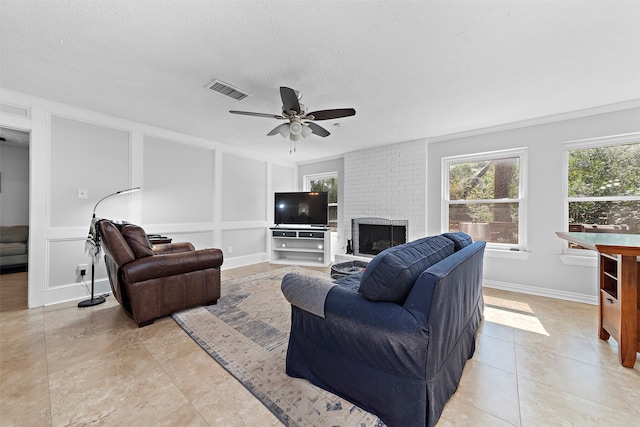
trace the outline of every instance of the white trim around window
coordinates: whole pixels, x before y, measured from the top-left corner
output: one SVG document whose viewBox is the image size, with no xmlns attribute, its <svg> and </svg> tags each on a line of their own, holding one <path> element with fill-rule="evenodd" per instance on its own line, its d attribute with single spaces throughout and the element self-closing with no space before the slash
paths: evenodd
<svg viewBox="0 0 640 427">
<path fill-rule="evenodd" d="M 563 230 L 569 230 L 569 203 L 579 201 L 597 201 L 608 200 L 615 201 L 640 200 L 640 197 L 634 196 L 628 197 L 624 196 L 598 197 L 568 197 L 569 190 L 568 186 L 569 172 L 569 156 L 571 151 L 585 149 L 622 145 L 636 144 L 640 143 L 640 132 L 564 142 L 563 145 L 563 159 L 562 182 L 564 199 L 563 204 Z M 596 266 L 597 253 L 591 251 L 569 248 L 567 241 L 564 241 L 563 252 L 559 256 L 563 264 L 593 267 Z"/>
<path fill-rule="evenodd" d="M 527 226 L 526 209 L 528 194 L 528 151 L 526 147 L 446 157 L 442 158 L 441 219 L 441 226 L 442 232 L 447 232 L 449 228 L 449 206 L 453 203 L 476 203 L 468 200 L 451 202 L 449 192 L 449 174 L 450 166 L 454 164 L 519 157 L 519 183 L 518 198 L 508 199 L 492 200 L 493 203 L 518 203 L 518 245 L 487 242 L 487 251 L 495 252 L 494 256 L 502 258 L 526 259 L 528 255 L 527 250 Z M 487 203 L 484 199 L 481 203 Z"/>
</svg>

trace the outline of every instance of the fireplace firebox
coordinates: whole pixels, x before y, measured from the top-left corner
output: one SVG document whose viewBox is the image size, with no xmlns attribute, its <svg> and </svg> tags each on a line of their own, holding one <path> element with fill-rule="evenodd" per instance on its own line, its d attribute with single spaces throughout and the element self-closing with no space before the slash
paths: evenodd
<svg viewBox="0 0 640 427">
<path fill-rule="evenodd" d="M 390 220 L 382 218 L 356 218 L 352 220 L 352 231 L 353 249 L 354 255 L 374 256 L 386 249 L 390 247 L 406 243 L 408 222 L 407 220 Z"/>
</svg>

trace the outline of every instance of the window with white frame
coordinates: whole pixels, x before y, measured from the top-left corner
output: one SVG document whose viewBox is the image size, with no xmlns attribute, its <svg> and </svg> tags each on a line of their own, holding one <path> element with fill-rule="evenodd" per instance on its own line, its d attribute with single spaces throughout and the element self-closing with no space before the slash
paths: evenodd
<svg viewBox="0 0 640 427">
<path fill-rule="evenodd" d="M 640 234 L 640 134 L 626 135 L 565 143 L 565 230 L 572 232 L 610 233 L 624 233 Z M 570 245 L 570 249 L 582 249 L 578 246 Z"/>
<path fill-rule="evenodd" d="M 305 175 L 305 191 L 324 192 L 328 192 L 328 221 L 332 232 L 337 232 L 338 224 L 338 172 L 330 172 L 326 173 L 309 175 Z"/>
<path fill-rule="evenodd" d="M 527 148 L 512 149 L 442 158 L 443 184 L 443 200 L 442 207 L 443 231 L 463 231 L 470 235 L 473 239 L 487 241 L 487 248 L 524 251 L 526 247 L 525 223 Z"/>
</svg>

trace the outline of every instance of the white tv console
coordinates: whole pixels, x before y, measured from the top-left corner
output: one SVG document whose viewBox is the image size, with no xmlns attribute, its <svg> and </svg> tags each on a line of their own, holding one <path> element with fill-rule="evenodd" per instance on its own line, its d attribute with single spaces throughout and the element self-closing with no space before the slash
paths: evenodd
<svg viewBox="0 0 640 427">
<path fill-rule="evenodd" d="M 331 261 L 331 234 L 330 229 L 326 228 L 311 227 L 307 228 L 298 228 L 281 226 L 270 228 L 271 234 L 271 264 L 288 264 L 304 266 L 316 266 L 325 267 L 330 265 Z"/>
</svg>

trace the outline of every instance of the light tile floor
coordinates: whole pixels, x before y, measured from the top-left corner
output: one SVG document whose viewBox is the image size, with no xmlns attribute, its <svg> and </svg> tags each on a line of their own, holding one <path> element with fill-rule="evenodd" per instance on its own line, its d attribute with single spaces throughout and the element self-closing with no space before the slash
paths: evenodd
<svg viewBox="0 0 640 427">
<path fill-rule="evenodd" d="M 122 312 L 112 296 L 103 305 L 81 309 L 73 302 L 26 310 L 26 273 L 0 274 L 0 426 L 132 425 L 179 426 L 272 426 L 281 424 L 270 412 L 184 333 L 170 317 L 160 319 L 150 326 L 139 328 Z M 587 305 L 485 288 L 485 318 L 478 338 L 476 354 L 467 364 L 458 390 L 447 404 L 438 426 L 544 426 L 570 425 L 583 426 L 637 426 L 640 419 L 640 356 L 633 370 L 618 365 L 616 341 L 600 341 L 596 335 L 597 306 Z M 278 268 L 265 264 L 223 271 L 223 280 Z"/>
</svg>

